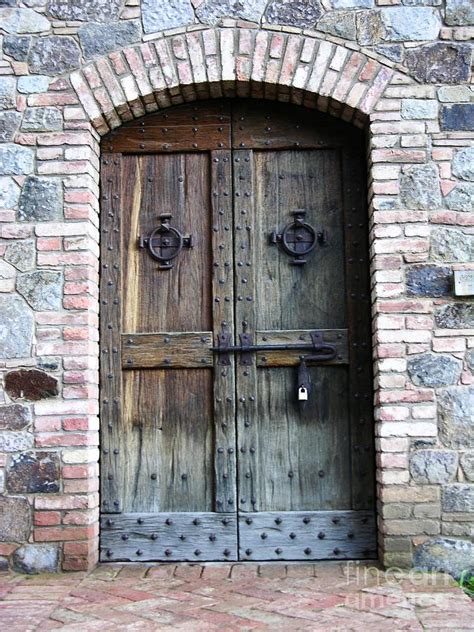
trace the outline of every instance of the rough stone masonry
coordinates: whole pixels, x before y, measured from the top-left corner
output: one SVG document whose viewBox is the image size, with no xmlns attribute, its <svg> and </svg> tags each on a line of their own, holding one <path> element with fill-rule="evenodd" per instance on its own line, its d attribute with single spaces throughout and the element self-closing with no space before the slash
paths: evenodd
<svg viewBox="0 0 474 632">
<path fill-rule="evenodd" d="M 235 95 L 284 100 L 316 108 L 367 129 L 375 384 L 374 434 L 376 442 L 380 557 L 385 564 L 433 566 L 458 575 L 463 568 L 474 567 L 474 298 L 454 295 L 453 270 L 473 269 L 474 237 L 474 108 L 471 71 L 474 4 L 469 0 L 59 0 L 0 0 L 0 368 L 3 388 L 0 392 L 0 565 L 29 573 L 90 568 L 98 559 L 98 340 L 99 138 L 112 127 L 183 100 Z"/>
</svg>

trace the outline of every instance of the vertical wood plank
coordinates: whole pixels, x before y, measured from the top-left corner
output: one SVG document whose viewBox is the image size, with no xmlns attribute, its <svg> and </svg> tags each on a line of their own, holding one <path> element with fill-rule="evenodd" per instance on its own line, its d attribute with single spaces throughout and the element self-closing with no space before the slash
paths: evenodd
<svg viewBox="0 0 474 632">
<path fill-rule="evenodd" d="M 346 276 L 347 280 L 346 299 L 349 329 L 349 378 L 350 442 L 352 501 L 352 509 L 375 509 L 375 474 L 372 372 L 370 294 L 368 231 L 368 221 L 365 176 L 365 159 L 361 146 L 348 144 L 343 150 L 343 184 Z"/>
<path fill-rule="evenodd" d="M 121 292 L 122 276 L 120 256 L 121 246 L 122 165 L 122 155 L 114 153 L 103 153 L 101 163 L 101 194 L 100 301 L 101 310 L 100 321 L 100 399 L 101 433 L 101 502 L 102 510 L 108 512 L 120 512 L 122 508 L 122 487 L 120 478 L 122 451 L 121 426 L 122 422 L 121 409 L 122 392 L 121 371 L 121 347 L 120 343 L 121 323 Z"/>
<path fill-rule="evenodd" d="M 240 333 L 247 332 L 255 341 L 256 321 L 256 269 L 257 260 L 255 238 L 255 228 L 256 222 L 254 189 L 253 152 L 246 150 L 234 150 L 233 156 L 234 202 L 234 217 L 235 289 L 235 317 L 236 337 Z M 238 464 L 238 506 L 240 511 L 246 512 L 258 509 L 258 499 L 256 494 L 257 474 L 255 463 L 259 448 L 259 440 L 266 441 L 260 434 L 258 427 L 256 393 L 257 373 L 255 357 L 252 353 L 248 367 L 240 364 L 240 359 L 236 359 L 236 387 Z"/>
<path fill-rule="evenodd" d="M 212 270 L 213 330 L 214 344 L 217 345 L 219 334 L 226 332 L 231 335 L 230 344 L 235 343 L 234 299 L 234 256 L 233 252 L 232 155 L 229 150 L 211 152 L 211 189 L 213 261 Z M 231 354 L 229 366 L 219 365 L 219 354 L 214 355 L 214 386 L 215 470 L 215 510 L 219 512 L 236 512 L 236 442 L 235 419 L 235 359 Z"/>
</svg>

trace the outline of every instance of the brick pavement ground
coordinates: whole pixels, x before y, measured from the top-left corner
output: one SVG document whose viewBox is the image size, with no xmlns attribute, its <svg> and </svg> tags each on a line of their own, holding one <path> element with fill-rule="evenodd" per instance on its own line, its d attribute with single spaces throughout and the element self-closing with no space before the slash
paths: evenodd
<svg viewBox="0 0 474 632">
<path fill-rule="evenodd" d="M 380 568 L 365 564 L 323 563 L 286 565 L 282 564 L 142 565 L 103 564 L 90 573 L 79 573 L 30 576 L 6 574 L 0 576 L 0 628 L 12 632 L 59 630 L 79 632 L 118 630 L 183 630 L 195 632 L 218 630 L 229 631 L 273 630 L 358 631 L 407 630 L 411 632 L 429 630 L 474 630 L 474 604 L 455 584 L 449 576 L 440 574 L 416 574 L 409 571 L 384 573 Z"/>
</svg>

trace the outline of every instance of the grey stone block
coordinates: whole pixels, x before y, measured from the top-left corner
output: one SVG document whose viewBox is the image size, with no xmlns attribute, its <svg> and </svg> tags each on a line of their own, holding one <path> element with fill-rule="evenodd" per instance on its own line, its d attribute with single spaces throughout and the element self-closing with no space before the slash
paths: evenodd
<svg viewBox="0 0 474 632">
<path fill-rule="evenodd" d="M 58 572 L 59 560 L 59 548 L 57 544 L 25 544 L 17 549 L 13 556 L 13 567 L 15 571 L 28 574 L 53 573 Z"/>
<path fill-rule="evenodd" d="M 265 21 L 269 23 L 287 25 L 302 28 L 313 28 L 323 12 L 322 7 L 319 0 L 272 0 L 268 5 L 265 11 Z M 260 3 L 263 11 L 265 3 Z"/>
<path fill-rule="evenodd" d="M 51 29 L 51 24 L 47 18 L 39 13 L 29 8 L 0 8 L 0 21 L 3 30 L 10 34 L 14 33 L 21 34 L 33 34 L 47 32 Z"/>
<path fill-rule="evenodd" d="M 437 38 L 441 25 L 441 20 L 438 10 L 428 7 L 389 7 L 383 9 L 381 15 L 386 31 L 385 41 L 429 41 Z"/>
<path fill-rule="evenodd" d="M 356 28 L 355 11 L 334 11 L 324 15 L 317 23 L 316 28 L 320 31 L 351 40 L 356 40 Z"/>
<path fill-rule="evenodd" d="M 16 79 L 9 77 L 0 77 L 0 109 L 8 109 L 15 108 L 16 106 L 15 92 L 16 88 Z"/>
<path fill-rule="evenodd" d="M 18 277 L 16 286 L 18 291 L 26 300 L 34 310 L 43 311 L 49 311 L 61 309 L 62 303 L 63 281 L 63 274 L 59 271 L 45 270 L 39 270 L 25 273 Z"/>
<path fill-rule="evenodd" d="M 438 208 L 441 204 L 441 197 L 438 166 L 433 162 L 421 165 L 415 165 L 404 169 L 400 177 L 400 198 L 403 205 L 410 209 L 417 209 L 428 210 Z"/>
<path fill-rule="evenodd" d="M 17 542 L 21 543 L 26 541 L 30 535 L 31 525 L 31 515 L 29 503 L 24 497 L 0 497 L 0 542 Z"/>
<path fill-rule="evenodd" d="M 22 240 L 9 244 L 6 249 L 4 259 L 9 263 L 16 267 L 20 272 L 25 272 L 34 267 L 36 255 L 35 241 L 31 240 Z"/>
<path fill-rule="evenodd" d="M 438 115 L 438 102 L 434 100 L 424 99 L 410 99 L 402 99 L 401 111 L 402 117 L 406 119 L 435 119 Z"/>
<path fill-rule="evenodd" d="M 442 510 L 449 513 L 461 512 L 459 513 L 474 513 L 474 485 L 457 483 L 453 483 L 445 486 L 442 490 Z"/>
<path fill-rule="evenodd" d="M 15 431 L 22 430 L 30 424 L 32 420 L 30 408 L 21 404 L 8 404 L 10 405 L 0 406 L 0 430 L 6 430 Z"/>
<path fill-rule="evenodd" d="M 31 36 L 24 36 L 6 35 L 3 40 L 3 50 L 4 54 L 11 57 L 17 61 L 26 61 L 31 41 Z"/>
<path fill-rule="evenodd" d="M 6 480 L 8 489 L 10 493 L 55 493 L 60 491 L 59 483 L 60 473 L 60 468 L 59 455 L 54 452 L 25 452 L 11 458 L 8 468 Z"/>
<path fill-rule="evenodd" d="M 408 50 L 406 54 L 405 62 L 408 69 L 411 74 L 422 83 L 434 83 L 457 84 L 468 80 L 470 75 L 471 57 L 471 50 L 469 46 L 465 44 L 445 43 L 435 43 L 426 45 Z"/>
<path fill-rule="evenodd" d="M 0 141 L 1 143 L 13 141 L 16 133 L 19 127 L 21 119 L 21 113 L 17 112 L 12 112 L 0 112 Z"/>
<path fill-rule="evenodd" d="M 445 201 L 449 209 L 465 212 L 469 212 L 474 210 L 474 183 L 469 183 L 467 182 L 459 184 L 445 197 Z"/>
<path fill-rule="evenodd" d="M 33 448 L 34 438 L 32 433 L 26 432 L 0 431 L 0 451 L 7 452 L 16 452 Z"/>
<path fill-rule="evenodd" d="M 438 405 L 438 422 L 440 434 L 440 439 L 445 447 L 453 449 L 474 449 L 474 387 L 462 386 L 453 386 L 439 391 L 437 395 Z"/>
<path fill-rule="evenodd" d="M 447 573 L 451 575 L 458 580 L 464 570 L 468 570 L 474 567 L 474 543 L 462 540 L 441 537 L 427 541 L 415 548 L 413 561 L 414 567 L 422 570 L 437 571 Z"/>
<path fill-rule="evenodd" d="M 61 111 L 55 107 L 36 107 L 32 108 L 27 108 L 25 111 L 21 127 L 22 131 L 27 132 L 58 131 L 62 129 L 63 125 L 63 119 Z"/>
<path fill-rule="evenodd" d="M 34 152 L 29 148 L 9 143 L 7 144 L 0 145 L 0 172 L 4 175 L 26 175 L 31 173 L 34 168 Z"/>
<path fill-rule="evenodd" d="M 474 255 L 474 235 L 468 234 L 456 229 L 440 227 L 431 231 L 431 255 L 433 260 L 443 262 L 470 262 Z"/>
<path fill-rule="evenodd" d="M 29 222 L 44 221 L 53 221 L 62 218 L 63 204 L 62 187 L 59 180 L 51 178 L 34 176 L 30 176 L 26 180 L 20 195 L 18 217 L 19 221 Z"/>
<path fill-rule="evenodd" d="M 465 329 L 474 327 L 474 305 L 470 303 L 453 303 L 453 304 L 437 307 L 435 311 L 435 318 L 436 326 L 441 328 L 456 329 Z"/>
<path fill-rule="evenodd" d="M 440 122 L 441 130 L 446 131 L 474 131 L 474 104 L 470 103 L 463 103 L 441 107 Z"/>
<path fill-rule="evenodd" d="M 474 3 L 470 0 L 446 0 L 446 7 L 445 20 L 448 25 L 464 26 L 467 25 L 474 25 Z"/>
<path fill-rule="evenodd" d="M 0 208 L 13 209 L 18 203 L 20 192 L 20 188 L 13 178 L 9 177 L 0 177 Z"/>
<path fill-rule="evenodd" d="M 406 274 L 406 282 L 407 294 L 413 296 L 436 297 L 447 296 L 451 294 L 452 290 L 452 272 L 451 268 L 427 264 L 416 264 L 409 267 Z"/>
<path fill-rule="evenodd" d="M 145 33 L 151 33 L 186 25 L 191 24 L 195 21 L 194 13 L 191 4 L 188 0 L 142 0 L 141 5 L 143 28 Z"/>
<path fill-rule="evenodd" d="M 468 147 L 455 153 L 452 163 L 452 171 L 455 176 L 463 180 L 474 181 L 474 147 Z"/>
<path fill-rule="evenodd" d="M 462 361 L 452 356 L 429 353 L 410 357 L 408 361 L 408 374 L 414 385 L 435 388 L 443 386 L 456 384 L 461 376 L 462 368 Z"/>
<path fill-rule="evenodd" d="M 49 15 L 59 20 L 76 21 L 90 21 L 107 23 L 108 21 L 117 19 L 120 15 L 124 2 L 123 0 L 49 0 L 47 8 Z"/>
<path fill-rule="evenodd" d="M 28 57 L 28 64 L 31 72 L 49 75 L 58 75 L 74 69 L 79 66 L 80 52 L 79 46 L 73 38 L 68 36 L 48 36 L 50 37 L 38 38 L 31 48 Z"/>
<path fill-rule="evenodd" d="M 458 465 L 458 456 L 456 452 L 452 452 L 437 450 L 420 450 L 411 454 L 410 459 L 410 474 L 415 482 L 421 484 L 435 484 L 448 483 L 455 478 Z"/>
<path fill-rule="evenodd" d="M 78 30 L 78 35 L 85 59 L 89 59 L 132 44 L 139 41 L 141 33 L 139 21 L 126 21 L 106 24 L 89 24 L 82 27 Z"/>
<path fill-rule="evenodd" d="M 474 483 L 474 449 L 473 451 L 469 451 L 462 454 L 460 461 L 463 473 L 467 480 Z"/>
<path fill-rule="evenodd" d="M 48 91 L 49 84 L 51 81 L 51 77 L 39 75 L 34 76 L 27 76 L 19 77 L 17 87 L 19 92 L 24 94 L 41 93 Z"/>
<path fill-rule="evenodd" d="M 2 316 L 2 324 L 0 328 L 0 359 L 24 358 L 30 356 L 33 336 L 34 318 L 30 309 L 24 299 L 19 296 L 5 295 L 0 295 L 0 313 Z"/>
</svg>

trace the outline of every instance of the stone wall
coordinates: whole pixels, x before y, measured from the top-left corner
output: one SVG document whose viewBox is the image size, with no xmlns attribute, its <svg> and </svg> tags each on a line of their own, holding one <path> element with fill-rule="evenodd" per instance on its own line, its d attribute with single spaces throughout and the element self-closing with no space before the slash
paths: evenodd
<svg viewBox="0 0 474 632">
<path fill-rule="evenodd" d="M 3 388 L 0 397 L 0 561 L 28 572 L 40 569 L 84 569 L 96 563 L 98 542 L 98 310 L 99 136 L 123 122 L 184 100 L 235 95 L 291 101 L 325 111 L 369 130 L 369 200 L 374 311 L 375 431 L 377 448 L 380 550 L 386 564 L 426 564 L 442 557 L 454 572 L 463 564 L 474 566 L 472 544 L 474 517 L 474 307 L 472 299 L 453 296 L 453 270 L 473 268 L 474 128 L 473 92 L 469 86 L 474 13 L 471 0 L 227 0 L 29 0 L 0 0 L 1 45 L 0 80 L 0 317 L 0 366 Z"/>
</svg>

